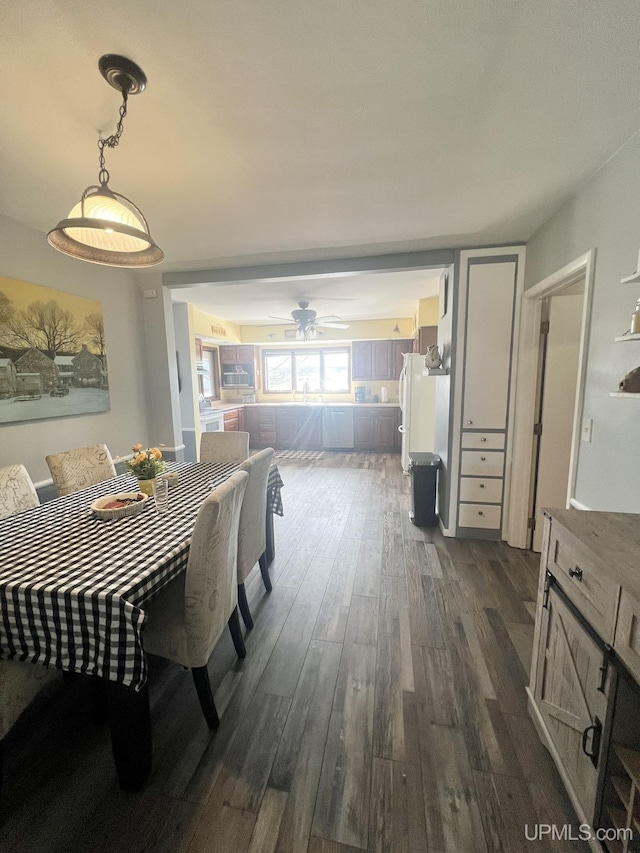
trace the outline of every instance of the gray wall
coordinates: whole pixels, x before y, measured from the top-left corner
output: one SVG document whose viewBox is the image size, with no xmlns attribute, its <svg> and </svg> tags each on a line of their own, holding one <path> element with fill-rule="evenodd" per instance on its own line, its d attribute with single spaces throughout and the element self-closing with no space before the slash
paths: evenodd
<svg viewBox="0 0 640 853">
<path fill-rule="evenodd" d="M 132 444 L 152 442 L 147 419 L 145 341 L 140 332 L 142 325 L 141 301 L 134 274 L 125 271 L 103 267 L 67 258 L 48 246 L 45 234 L 4 217 L 0 217 L 0 275 L 50 287 L 100 301 L 103 309 L 109 368 L 111 412 L 11 425 L 0 424 L 0 466 L 20 462 L 24 463 L 35 482 L 50 478 L 44 456 L 48 454 L 102 442 L 107 443 L 113 456 L 128 454 Z"/>
<path fill-rule="evenodd" d="M 562 208 L 537 232 L 527 245 L 525 289 L 537 283 L 592 248 L 597 250 L 590 345 L 588 355 L 584 417 L 593 419 L 592 444 L 581 442 L 578 465 L 576 499 L 591 509 L 614 511 L 640 512 L 640 398 L 623 399 L 610 397 L 609 392 L 616 391 L 619 380 L 630 370 L 640 366 L 640 342 L 614 343 L 614 338 L 628 330 L 635 302 L 640 295 L 640 284 L 620 285 L 620 279 L 636 270 L 640 242 L 640 131 Z"/>
</svg>

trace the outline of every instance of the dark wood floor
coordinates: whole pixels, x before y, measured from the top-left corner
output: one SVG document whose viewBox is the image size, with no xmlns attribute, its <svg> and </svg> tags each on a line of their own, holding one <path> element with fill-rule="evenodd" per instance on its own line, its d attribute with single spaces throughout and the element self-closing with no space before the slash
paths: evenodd
<svg viewBox="0 0 640 853">
<path fill-rule="evenodd" d="M 329 454 L 312 462 L 279 460 L 284 482 L 285 518 L 276 519 L 277 557 L 272 568 L 274 591 L 267 595 L 256 571 L 247 585 L 256 628 L 246 636 L 247 660 L 238 663 L 227 635 L 211 657 L 210 672 L 222 721 L 215 736 L 205 726 L 189 673 L 161 661 L 152 662 L 154 771 L 143 793 L 127 794 L 118 789 L 111 760 L 108 729 L 91 724 L 88 690 L 84 680 L 57 690 L 26 713 L 7 739 L 0 837 L 0 851 L 195 853 L 391 853 L 576 850 L 574 842 L 527 842 L 537 823 L 576 823 L 558 777 L 528 718 L 524 693 L 532 639 L 537 557 L 494 543 L 444 539 L 437 530 L 414 528 L 407 518 L 409 481 L 401 475 L 398 457 L 372 454 Z"/>
</svg>

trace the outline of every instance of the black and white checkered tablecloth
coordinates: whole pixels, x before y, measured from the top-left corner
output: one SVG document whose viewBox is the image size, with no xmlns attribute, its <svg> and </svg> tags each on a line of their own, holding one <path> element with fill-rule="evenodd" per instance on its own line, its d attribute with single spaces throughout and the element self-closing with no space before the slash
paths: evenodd
<svg viewBox="0 0 640 853">
<path fill-rule="evenodd" d="M 97 675 L 139 688 L 146 681 L 146 662 L 140 637 L 145 618 L 143 603 L 186 568 L 190 540 L 199 507 L 210 491 L 237 470 L 237 465 L 207 463 L 171 463 L 167 469 L 180 472 L 179 484 L 169 492 L 169 513 L 157 515 L 152 499 L 137 516 L 100 522 L 91 514 L 90 505 L 99 496 L 138 489 L 136 479 L 127 474 L 0 521 L 0 657 L 26 660 L 70 671 Z M 282 515 L 280 489 L 283 484 L 276 466 L 271 467 L 268 488 L 270 510 Z"/>
</svg>

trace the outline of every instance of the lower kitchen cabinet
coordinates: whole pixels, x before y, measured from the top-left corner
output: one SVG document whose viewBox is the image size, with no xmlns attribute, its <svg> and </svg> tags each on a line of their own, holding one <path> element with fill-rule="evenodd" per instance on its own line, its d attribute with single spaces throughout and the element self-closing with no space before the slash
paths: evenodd
<svg viewBox="0 0 640 853">
<path fill-rule="evenodd" d="M 287 407 L 276 408 L 276 449 L 283 450 L 293 449 L 304 450 L 316 450 L 322 448 L 322 434 L 321 407 Z"/>
<path fill-rule="evenodd" d="M 398 426 L 398 417 L 399 409 L 395 407 L 387 409 L 363 406 L 354 410 L 354 446 L 356 451 L 397 452 L 400 448 Z"/>
<path fill-rule="evenodd" d="M 243 411 L 241 408 L 224 411 L 224 431 L 240 431 L 244 429 L 243 422 Z"/>
<path fill-rule="evenodd" d="M 274 407 L 254 405 L 249 405 L 244 407 L 243 412 L 243 429 L 249 433 L 250 437 L 250 446 L 255 448 L 272 447 L 276 447 L 276 416 Z"/>
</svg>

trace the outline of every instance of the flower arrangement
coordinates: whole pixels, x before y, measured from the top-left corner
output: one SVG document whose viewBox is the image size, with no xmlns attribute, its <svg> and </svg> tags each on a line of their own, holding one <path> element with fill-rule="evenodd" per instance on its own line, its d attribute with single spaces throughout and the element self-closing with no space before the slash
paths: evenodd
<svg viewBox="0 0 640 853">
<path fill-rule="evenodd" d="M 140 480 L 149 480 L 153 479 L 165 469 L 165 464 L 162 460 L 162 452 L 157 448 L 151 448 L 143 449 L 141 444 L 136 444 L 132 449 L 134 453 L 134 457 L 126 462 L 126 466 L 129 471 Z"/>
</svg>

